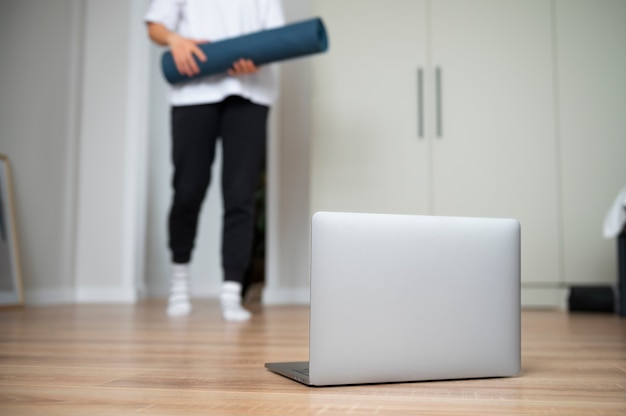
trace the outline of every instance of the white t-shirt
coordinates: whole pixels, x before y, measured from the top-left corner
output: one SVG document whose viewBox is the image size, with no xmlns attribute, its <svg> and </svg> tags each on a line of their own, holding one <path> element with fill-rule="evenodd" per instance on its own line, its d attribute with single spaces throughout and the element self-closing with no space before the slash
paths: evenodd
<svg viewBox="0 0 626 416">
<path fill-rule="evenodd" d="M 283 25 L 284 19 L 280 0 L 151 0 L 145 19 L 146 22 L 161 23 L 171 31 L 175 31 L 182 36 L 199 40 L 216 41 Z M 223 74 L 211 76 L 170 86 L 170 103 L 175 106 L 202 104 L 219 102 L 231 95 L 239 95 L 259 104 L 268 105 L 273 103 L 278 93 L 278 68 L 276 64 L 261 66 L 256 74 L 237 76 Z"/>
</svg>

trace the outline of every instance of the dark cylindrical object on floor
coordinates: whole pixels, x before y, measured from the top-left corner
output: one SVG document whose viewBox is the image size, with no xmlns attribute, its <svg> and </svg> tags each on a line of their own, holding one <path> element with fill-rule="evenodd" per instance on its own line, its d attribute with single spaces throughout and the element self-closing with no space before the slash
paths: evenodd
<svg viewBox="0 0 626 416">
<path fill-rule="evenodd" d="M 569 298 L 568 301 L 569 311 L 576 312 L 602 312 L 611 313 L 615 312 L 616 297 L 613 288 L 610 286 L 575 286 L 570 288 Z"/>
</svg>

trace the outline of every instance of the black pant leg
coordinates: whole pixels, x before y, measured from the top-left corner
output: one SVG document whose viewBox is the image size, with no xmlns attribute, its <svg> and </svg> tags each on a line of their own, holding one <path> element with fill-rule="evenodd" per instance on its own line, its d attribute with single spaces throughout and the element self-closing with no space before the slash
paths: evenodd
<svg viewBox="0 0 626 416">
<path fill-rule="evenodd" d="M 222 245 L 222 254 L 225 279 L 243 283 L 244 274 L 250 262 L 252 251 L 254 228 L 255 196 L 265 164 L 267 133 L 267 119 L 270 108 L 239 98 L 231 98 L 226 101 L 222 118 L 221 132 L 223 148 L 223 162 L 222 183 L 224 202 L 224 225 Z"/>
<path fill-rule="evenodd" d="M 196 235 L 199 213 L 211 179 L 211 169 L 215 153 L 215 146 L 218 135 L 219 127 L 220 108 L 219 104 L 173 107 L 171 112 L 172 122 L 172 157 L 174 168 L 174 172 L 172 185 L 174 193 L 168 221 L 169 235 L 169 245 L 174 263 L 186 263 L 190 261 Z"/>
</svg>

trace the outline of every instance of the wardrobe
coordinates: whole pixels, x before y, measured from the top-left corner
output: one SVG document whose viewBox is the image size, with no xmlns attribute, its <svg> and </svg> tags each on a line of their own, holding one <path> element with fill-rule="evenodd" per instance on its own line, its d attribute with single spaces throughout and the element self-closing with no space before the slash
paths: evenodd
<svg viewBox="0 0 626 416">
<path fill-rule="evenodd" d="M 626 1 L 615 0 L 313 0 L 313 11 L 325 21 L 330 39 L 330 52 L 312 61 L 311 211 L 323 210 L 517 218 L 522 226 L 522 272 L 523 304 L 545 306 L 562 305 L 569 284 L 609 284 L 617 278 L 615 242 L 602 239 L 602 220 L 618 190 L 626 184 L 626 24 Z"/>
</svg>

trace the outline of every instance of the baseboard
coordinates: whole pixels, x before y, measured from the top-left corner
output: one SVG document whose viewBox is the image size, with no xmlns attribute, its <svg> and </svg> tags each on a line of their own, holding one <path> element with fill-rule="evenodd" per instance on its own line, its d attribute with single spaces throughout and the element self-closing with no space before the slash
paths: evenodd
<svg viewBox="0 0 626 416">
<path fill-rule="evenodd" d="M 136 288 L 132 287 L 127 288 L 116 286 L 95 286 L 91 287 L 81 287 L 76 289 L 76 303 L 135 303 L 138 297 Z"/>
<path fill-rule="evenodd" d="M 265 286 L 262 291 L 262 303 L 266 305 L 309 305 L 310 293 L 309 288 L 300 287 L 292 288 L 273 288 Z M 206 286 L 203 287 L 192 287 L 191 295 L 192 299 L 217 299 L 219 295 L 219 286 L 210 287 Z M 151 286 L 147 293 L 147 297 L 152 298 L 166 298 L 169 290 L 166 285 Z"/>
<path fill-rule="evenodd" d="M 190 292 L 192 298 L 209 299 L 217 298 L 219 296 L 221 285 L 220 287 L 221 282 L 216 284 L 208 285 L 210 284 L 201 284 L 192 280 Z M 143 297 L 159 299 L 160 298 L 167 298 L 170 291 L 170 283 L 169 282 L 164 282 L 147 285 L 145 289 L 141 292 Z"/>
<path fill-rule="evenodd" d="M 524 287 L 522 284 L 521 293 L 521 306 L 527 308 L 556 308 L 566 310 L 567 308 L 567 301 L 568 289 L 564 287 Z"/>
<path fill-rule="evenodd" d="M 566 288 L 554 287 L 522 287 L 521 292 L 521 301 L 522 307 L 531 308 L 552 308 L 567 309 L 567 296 L 568 292 Z M 267 305 L 296 304 L 309 304 L 310 294 L 309 288 L 302 287 L 290 288 L 272 288 L 266 287 L 263 293 L 263 303 Z"/>
<path fill-rule="evenodd" d="M 273 287 L 269 287 L 265 286 L 262 297 L 263 304 L 268 305 L 288 305 L 292 304 L 299 305 L 305 305 L 309 304 L 310 298 L 310 291 L 308 287 L 281 288 Z"/>
<path fill-rule="evenodd" d="M 90 287 L 76 290 L 72 288 L 60 289 L 24 290 L 25 305 L 36 306 L 71 303 L 134 303 L 138 297 L 134 290 L 124 289 L 117 287 Z M 522 306 L 530 308 L 554 308 L 567 309 L 567 288 L 549 287 L 544 288 L 530 287 L 522 287 L 521 292 Z M 308 304 L 310 299 L 309 287 L 279 288 L 265 287 L 263 294 L 263 303 L 267 305 Z M 201 293 L 195 293 L 196 297 L 216 297 L 216 293 L 211 290 Z M 166 296 L 167 291 L 163 290 L 162 296 Z M 154 296 L 154 291 L 149 295 Z"/>
<path fill-rule="evenodd" d="M 65 288 L 63 289 L 48 289 L 26 290 L 24 292 L 24 303 L 28 306 L 39 306 L 74 303 L 76 300 L 76 296 L 74 288 Z"/>
</svg>

